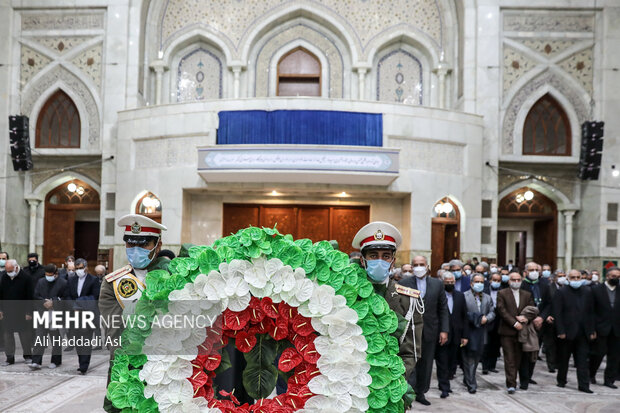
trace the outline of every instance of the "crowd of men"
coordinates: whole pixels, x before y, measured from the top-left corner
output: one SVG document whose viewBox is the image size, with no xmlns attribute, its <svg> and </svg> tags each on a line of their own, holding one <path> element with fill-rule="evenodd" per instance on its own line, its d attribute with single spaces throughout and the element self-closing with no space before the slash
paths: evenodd
<svg viewBox="0 0 620 413">
<path fill-rule="evenodd" d="M 359 230 L 351 245 L 360 252 L 351 254 L 351 259 L 364 269 L 377 294 L 381 294 L 398 317 L 399 356 L 403 359 L 406 379 L 415 392 L 415 401 L 430 406 L 425 394 L 430 390 L 432 371 L 435 363 L 441 399 L 448 397 L 458 368 L 463 370 L 463 382 L 471 394 L 476 393 L 479 364 L 483 375 L 497 373 L 497 359 L 503 356 L 507 393 L 512 394 L 536 384 L 535 367 L 542 349 L 548 371 L 556 374 L 557 386 L 565 387 L 569 379 L 567 375 L 571 354 L 576 365 L 578 390 L 590 394 L 603 358 L 607 358 L 602 384 L 615 390 L 620 370 L 620 267 L 608 268 L 604 281 L 597 271 L 553 270 L 550 265 L 530 262 L 521 270 L 511 263 L 503 267 L 474 259 L 466 263 L 456 260 L 444 263 L 436 274 L 432 274 L 426 257 L 418 256 L 398 269 L 395 265 L 396 252 L 402 241 L 401 233 L 392 224 L 377 221 L 369 223 Z M 117 224 L 124 228 L 124 240 L 129 264 L 106 275 L 104 266 L 95 268 L 95 275 L 90 275 L 87 260 L 68 257 L 61 269 L 52 264 L 41 266 L 35 253 L 28 254 L 28 265 L 23 268 L 5 253 L 0 252 L 0 324 L 7 366 L 15 363 L 15 334 L 20 337 L 25 362 L 32 370 L 41 368 L 45 345 L 35 345 L 37 337 L 89 337 L 102 331 L 32 329 L 32 312 L 61 308 L 70 302 L 69 311 L 98 310 L 105 317 L 122 313 L 125 305 L 140 298 L 148 272 L 157 269 L 166 270 L 175 253 L 162 249 L 162 233 L 166 227 L 144 216 L 131 214 L 121 218 Z M 78 348 L 79 371 L 83 374 L 87 372 L 91 349 Z M 53 347 L 50 368 L 55 368 L 62 363 L 60 347 Z M 118 411 L 106 397 L 103 408 L 110 413 Z M 119 337 L 121 329 L 105 331 L 106 337 Z M 108 348 L 112 359 L 114 348 Z M 31 304 L 15 305 L 19 301 Z"/>
<path fill-rule="evenodd" d="M 7 366 L 15 364 L 16 342 L 18 336 L 21 345 L 24 363 L 32 370 L 42 369 L 44 352 L 47 347 L 51 347 L 51 357 L 48 369 L 54 369 L 62 364 L 62 353 L 76 352 L 78 356 L 78 371 L 85 375 L 89 367 L 92 350 L 102 349 L 104 334 L 98 326 L 98 303 L 102 281 L 107 272 L 104 265 L 96 265 L 92 274 L 86 259 L 68 256 L 60 268 L 54 264 L 40 265 L 38 253 L 28 253 L 27 265 L 22 266 L 6 252 L 0 252 L 0 351 L 4 351 L 6 358 L 0 365 Z M 91 311 L 96 314 L 94 321 L 97 328 L 46 328 L 43 324 L 34 328 L 33 316 L 35 312 L 43 313 L 49 310 L 56 310 L 67 312 Z M 163 250 L 160 254 L 171 259 L 175 256 L 171 251 Z M 68 343 L 63 350 L 61 343 Z M 72 345 L 75 343 L 89 343 L 80 345 Z"/>
<path fill-rule="evenodd" d="M 398 283 L 405 284 L 413 280 L 417 286 L 426 285 L 421 297 L 425 304 L 422 351 L 422 356 L 409 380 L 416 392 L 417 401 L 425 405 L 431 404 L 425 397 L 429 387 L 433 361 L 435 361 L 441 398 L 447 398 L 451 392 L 450 380 L 454 379 L 458 367 L 463 370 L 463 382 L 470 393 L 476 393 L 477 387 L 476 379 L 477 367 L 481 364 L 481 374 L 499 373 L 496 367 L 500 352 L 503 356 L 507 392 L 511 394 L 537 384 L 535 377 L 535 367 L 541 352 L 545 355 L 546 369 L 556 375 L 557 387 L 565 387 L 569 379 L 567 375 L 571 354 L 576 367 L 578 391 L 592 393 L 590 384 L 597 384 L 597 374 L 603 359 L 608 357 L 601 384 L 616 390 L 614 382 L 620 378 L 620 295 L 617 291 L 620 278 L 620 267 L 608 268 L 604 281 L 598 271 L 552 269 L 550 265 L 528 262 L 522 270 L 513 265 L 501 267 L 474 259 L 466 264 L 456 259 L 444 264 L 432 278 L 425 257 L 416 257 L 411 264 L 405 264 L 391 272 L 391 277 Z M 443 284 L 441 289 L 429 286 Z M 440 328 L 436 328 L 438 319 Z"/>
</svg>

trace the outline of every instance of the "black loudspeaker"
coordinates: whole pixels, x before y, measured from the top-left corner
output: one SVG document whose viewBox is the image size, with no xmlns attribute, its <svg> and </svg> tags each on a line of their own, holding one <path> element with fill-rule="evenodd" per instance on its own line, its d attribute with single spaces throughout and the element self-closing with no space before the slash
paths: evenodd
<svg viewBox="0 0 620 413">
<path fill-rule="evenodd" d="M 29 117 L 17 115 L 18 116 L 9 116 L 9 124 L 10 148 L 14 171 L 24 171 L 31 170 L 33 167 L 29 137 Z"/>
<path fill-rule="evenodd" d="M 604 127 L 604 122 L 589 121 L 582 123 L 582 139 L 578 178 L 584 180 L 598 180 L 602 158 Z"/>
</svg>

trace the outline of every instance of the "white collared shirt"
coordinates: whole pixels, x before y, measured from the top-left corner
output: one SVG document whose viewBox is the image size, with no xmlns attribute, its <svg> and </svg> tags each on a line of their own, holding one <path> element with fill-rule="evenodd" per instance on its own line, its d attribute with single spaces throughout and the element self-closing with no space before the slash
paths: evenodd
<svg viewBox="0 0 620 413">
<path fill-rule="evenodd" d="M 617 286 L 614 286 L 610 285 L 606 280 L 605 284 L 608 289 L 612 291 L 615 291 L 616 287 Z"/>
<path fill-rule="evenodd" d="M 85 277 L 78 277 L 78 281 L 77 290 L 78 298 L 81 294 L 81 293 L 86 277 L 86 273 L 84 276 Z"/>
<path fill-rule="evenodd" d="M 516 289 L 510 288 L 515 300 L 517 308 L 519 307 L 520 303 L 520 293 L 519 289 Z"/>
</svg>

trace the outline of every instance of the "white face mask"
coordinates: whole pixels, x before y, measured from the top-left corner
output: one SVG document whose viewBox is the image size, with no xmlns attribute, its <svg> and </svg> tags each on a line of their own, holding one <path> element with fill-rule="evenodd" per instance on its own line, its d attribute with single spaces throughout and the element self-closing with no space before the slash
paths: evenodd
<svg viewBox="0 0 620 413">
<path fill-rule="evenodd" d="M 472 271 L 470 270 L 465 270 L 466 275 L 471 275 Z"/>
<path fill-rule="evenodd" d="M 413 273 L 408 271 L 406 272 L 402 272 L 401 277 L 404 278 L 408 278 L 414 275 L 413 274 Z"/>
<path fill-rule="evenodd" d="M 530 271 L 532 272 L 528 272 L 528 278 L 531 280 L 537 280 L 539 278 L 539 274 L 538 271 Z"/>
<path fill-rule="evenodd" d="M 598 282 L 599 280 L 599 276 L 597 274 L 593 274 L 592 277 L 592 282 Z"/>
<path fill-rule="evenodd" d="M 427 271 L 426 267 L 425 267 L 417 266 L 419 267 L 414 267 L 413 271 L 415 276 L 418 278 L 422 278 L 426 275 Z"/>
<path fill-rule="evenodd" d="M 76 271 L 76 275 L 81 278 L 83 278 L 85 275 L 85 270 L 83 269 L 77 269 Z"/>
<path fill-rule="evenodd" d="M 557 279 L 557 283 L 561 285 L 567 285 L 568 283 L 566 277 L 558 277 Z"/>
<path fill-rule="evenodd" d="M 16 271 L 11 271 L 13 272 L 8 272 L 7 275 L 12 279 L 16 277 L 17 273 Z"/>
<path fill-rule="evenodd" d="M 490 270 L 491 273 L 493 274 L 498 272 L 498 268 L 496 267 L 491 267 Z"/>
</svg>

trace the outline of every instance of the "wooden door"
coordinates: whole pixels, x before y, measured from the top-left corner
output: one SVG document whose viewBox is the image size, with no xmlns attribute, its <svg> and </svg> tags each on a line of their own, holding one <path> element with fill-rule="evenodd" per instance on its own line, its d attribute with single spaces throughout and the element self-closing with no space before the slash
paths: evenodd
<svg viewBox="0 0 620 413">
<path fill-rule="evenodd" d="M 223 212 L 223 237 L 236 233 L 240 229 L 252 226 L 259 227 L 259 206 L 253 205 L 245 205 L 225 204 Z"/>
<path fill-rule="evenodd" d="M 453 259 L 458 259 L 460 251 L 459 250 L 459 241 L 460 237 L 458 225 L 456 224 L 448 224 L 445 228 L 445 235 L 444 260 L 447 262 Z"/>
<path fill-rule="evenodd" d="M 339 250 L 348 253 L 353 252 L 352 243 L 353 239 L 357 232 L 365 225 L 369 223 L 369 207 L 332 207 L 331 212 L 330 240 L 336 240 L 339 245 Z"/>
<path fill-rule="evenodd" d="M 74 256 L 77 258 L 83 258 L 87 260 L 91 273 L 94 273 L 94 266 L 97 265 L 97 259 L 99 235 L 99 222 L 95 222 L 75 221 L 74 232 L 75 247 Z"/>
<path fill-rule="evenodd" d="M 524 269 L 526 264 L 527 242 L 527 233 L 528 232 L 524 231 L 520 233 L 519 249 L 517 249 L 518 257 L 516 257 L 515 264 L 520 270 Z"/>
<path fill-rule="evenodd" d="M 533 260 L 541 265 L 548 264 L 555 268 L 556 244 L 555 234 L 556 236 L 555 219 L 543 220 L 535 221 L 534 226 L 534 255 Z"/>
<path fill-rule="evenodd" d="M 67 209 L 48 207 L 46 211 L 44 230 L 44 234 L 43 257 L 42 264 L 54 263 L 58 266 L 64 264 L 66 256 L 75 254 L 74 245 L 75 217 L 75 211 L 72 209 Z M 97 243 L 99 238 L 96 238 Z"/>
<path fill-rule="evenodd" d="M 434 222 L 432 223 L 431 242 L 431 274 L 435 275 L 440 268 L 442 263 L 444 262 L 444 250 L 445 228 L 445 224 Z"/>
<path fill-rule="evenodd" d="M 507 260 L 506 253 L 507 253 L 506 249 L 507 245 L 507 231 L 498 231 L 497 236 L 497 261 L 498 265 L 503 266 L 506 264 Z"/>
<path fill-rule="evenodd" d="M 330 221 L 330 207 L 314 207 L 308 206 L 298 208 L 297 225 L 297 233 L 296 238 L 306 238 L 310 239 L 314 242 L 330 239 L 329 223 Z"/>
<path fill-rule="evenodd" d="M 260 216 L 260 226 L 272 228 L 275 226 L 281 234 L 290 234 L 295 238 L 297 238 L 297 207 L 277 206 L 266 206 L 261 207 Z"/>
<path fill-rule="evenodd" d="M 353 239 L 358 230 L 369 222 L 369 206 L 353 206 L 349 207 L 333 206 L 299 205 L 264 205 L 224 204 L 224 210 L 223 235 L 226 236 L 248 226 L 276 227 L 281 234 L 290 234 L 296 239 L 307 238 L 315 242 L 323 240 L 337 240 L 340 251 L 348 253 L 354 250 L 351 245 Z"/>
</svg>

